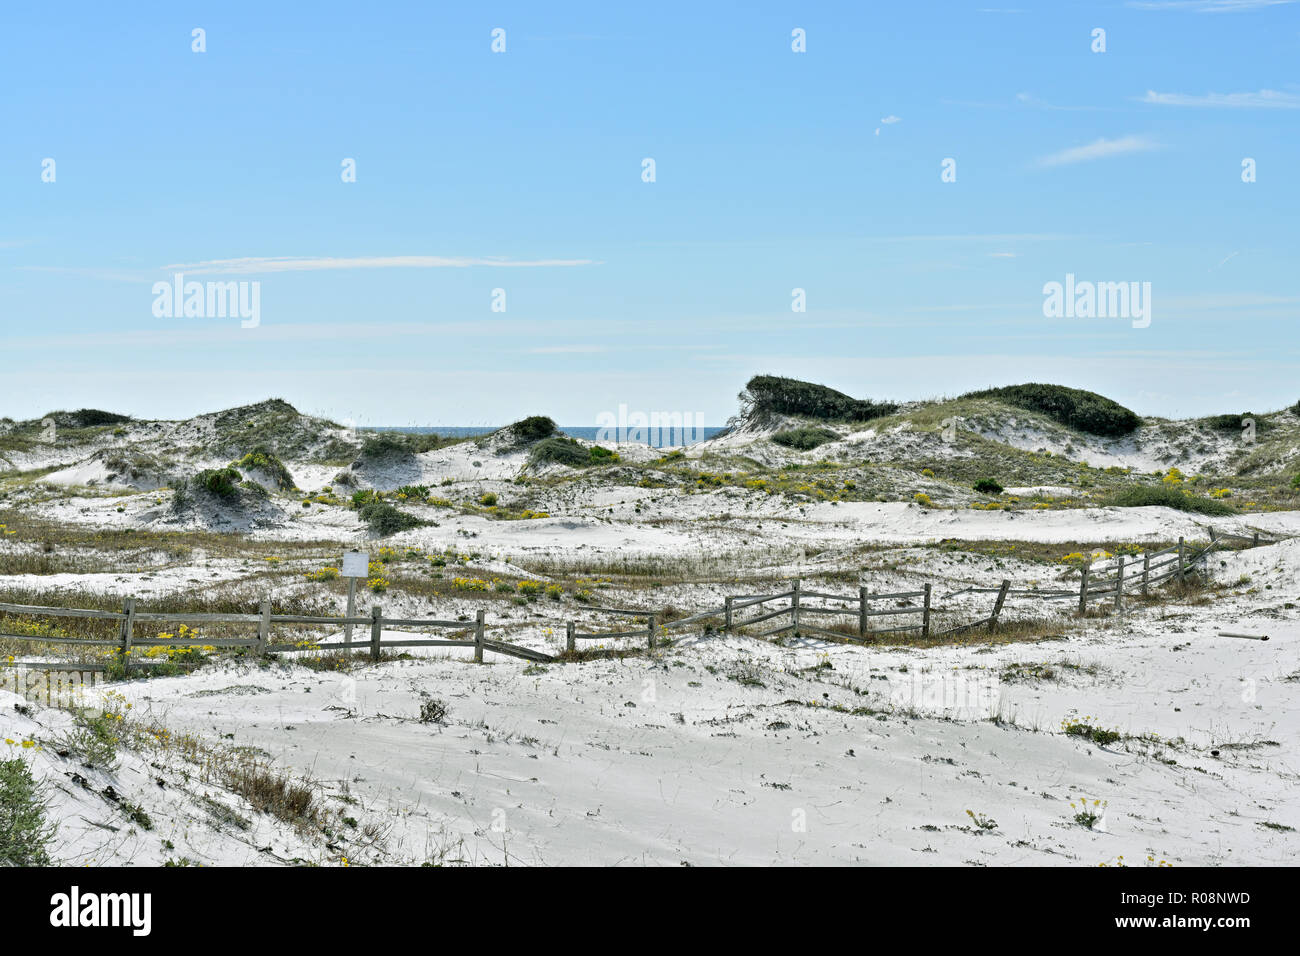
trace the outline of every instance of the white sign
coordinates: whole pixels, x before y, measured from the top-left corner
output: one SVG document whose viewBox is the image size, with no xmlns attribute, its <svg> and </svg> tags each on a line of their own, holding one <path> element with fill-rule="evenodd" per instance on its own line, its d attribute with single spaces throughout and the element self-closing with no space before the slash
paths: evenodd
<svg viewBox="0 0 1300 956">
<path fill-rule="evenodd" d="M 359 577 L 363 578 L 368 576 L 368 555 L 363 552 L 345 552 L 343 556 L 342 577 Z"/>
</svg>

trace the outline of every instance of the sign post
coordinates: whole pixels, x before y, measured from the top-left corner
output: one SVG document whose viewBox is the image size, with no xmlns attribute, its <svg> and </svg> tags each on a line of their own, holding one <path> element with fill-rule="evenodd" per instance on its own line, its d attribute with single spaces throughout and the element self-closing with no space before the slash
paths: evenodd
<svg viewBox="0 0 1300 956">
<path fill-rule="evenodd" d="M 345 552 L 343 556 L 342 576 L 348 579 L 347 603 L 346 616 L 349 620 L 345 625 L 344 642 L 346 646 L 344 651 L 350 654 L 352 642 L 352 625 L 351 620 L 355 615 L 356 591 L 358 578 L 367 578 L 368 570 L 368 555 L 363 552 Z"/>
</svg>

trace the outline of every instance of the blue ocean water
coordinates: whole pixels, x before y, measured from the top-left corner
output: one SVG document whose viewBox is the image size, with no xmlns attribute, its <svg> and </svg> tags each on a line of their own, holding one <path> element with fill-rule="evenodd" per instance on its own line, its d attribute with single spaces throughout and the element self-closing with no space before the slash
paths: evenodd
<svg viewBox="0 0 1300 956">
<path fill-rule="evenodd" d="M 642 439 L 653 448 L 695 443 L 713 437 L 726 429 L 722 426 L 701 426 L 700 428 L 674 431 L 668 428 L 642 430 L 648 434 L 637 435 L 634 430 L 626 439 L 630 441 Z M 415 434 L 435 433 L 446 437 L 471 437 L 490 433 L 502 426 L 375 426 L 367 430 L 382 431 L 394 431 Z M 596 426 L 559 426 L 562 433 L 568 436 L 585 440 L 596 440 L 601 429 Z"/>
</svg>

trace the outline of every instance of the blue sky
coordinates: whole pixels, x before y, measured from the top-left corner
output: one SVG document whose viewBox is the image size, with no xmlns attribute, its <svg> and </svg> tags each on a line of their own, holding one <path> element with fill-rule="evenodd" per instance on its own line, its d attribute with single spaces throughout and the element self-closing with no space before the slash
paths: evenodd
<svg viewBox="0 0 1300 956">
<path fill-rule="evenodd" d="M 1100 390 L 1142 413 L 1172 415 L 1279 408 L 1300 399 L 1300 229 L 1300 3 L 1245 0 L 1088 4 L 980 0 L 967 4 L 377 4 L 155 3 L 4 6 L 0 14 L 0 376 L 0 415 L 31 417 L 55 408 L 91 406 L 171 418 L 280 395 L 304 410 L 376 425 L 500 424 L 536 412 L 579 426 L 606 410 L 689 411 L 723 423 L 746 379 L 760 371 L 821 381 L 860 397 L 912 399 L 1029 380 Z M 1151 282 L 1151 321 L 1043 317 L 1043 286 L 1070 273 L 1082 280 Z M 154 316 L 153 284 L 179 272 L 191 280 L 260 282 L 260 325 L 245 329 L 236 318 Z M 806 289 L 807 311 L 791 311 L 792 288 Z M 1242 159 L 1255 159 L 1257 182 L 1242 183 Z M 506 52 L 491 52 L 493 28 L 505 29 Z M 791 51 L 793 29 L 806 30 L 806 53 Z M 206 53 L 192 52 L 192 29 L 205 30 Z M 956 160 L 956 182 L 940 181 L 944 159 Z M 343 159 L 356 160 L 356 182 L 341 181 Z M 1105 29 L 1106 52 L 1092 52 L 1094 28 Z M 496 288 L 506 290 L 506 312 L 491 310 Z M 645 157 L 655 159 L 655 182 L 642 181 Z M 55 182 L 42 182 L 44 159 L 55 160 Z"/>
</svg>

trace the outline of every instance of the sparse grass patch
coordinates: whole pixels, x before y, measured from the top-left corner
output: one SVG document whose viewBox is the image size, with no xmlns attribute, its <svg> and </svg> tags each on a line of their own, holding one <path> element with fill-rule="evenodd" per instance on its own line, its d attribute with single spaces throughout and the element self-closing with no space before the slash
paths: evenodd
<svg viewBox="0 0 1300 956">
<path fill-rule="evenodd" d="M 1236 510 L 1221 501 L 1190 494 L 1173 485 L 1139 485 L 1124 489 L 1112 495 L 1106 503 L 1113 506 L 1126 507 L 1163 506 L 1182 511 L 1217 516 L 1236 514 Z"/>
<path fill-rule="evenodd" d="M 838 434 L 827 428 L 815 426 L 807 426 L 778 432 L 771 436 L 771 440 L 780 445 L 798 450 L 810 450 L 838 439 Z"/>
</svg>

